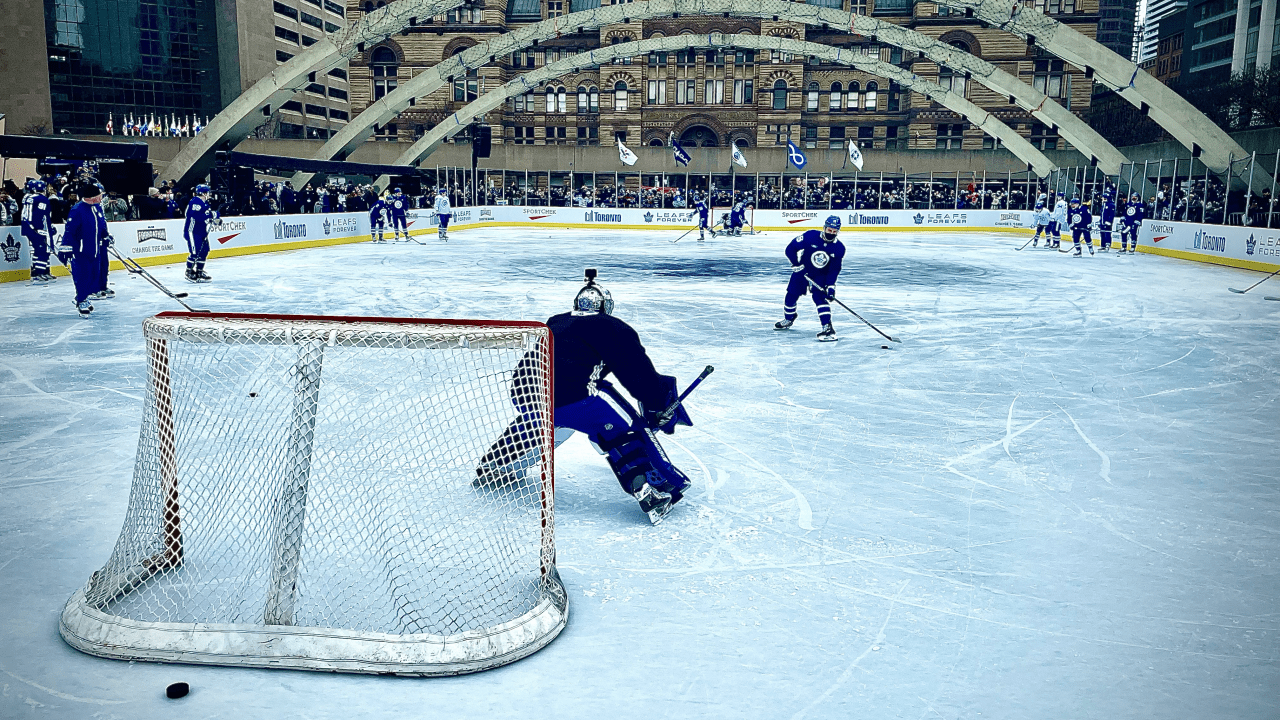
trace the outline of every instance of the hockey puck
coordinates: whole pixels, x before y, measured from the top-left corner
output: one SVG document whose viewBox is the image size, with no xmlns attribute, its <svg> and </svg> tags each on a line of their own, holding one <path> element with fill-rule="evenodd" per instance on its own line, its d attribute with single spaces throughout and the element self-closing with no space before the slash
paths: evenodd
<svg viewBox="0 0 1280 720">
<path fill-rule="evenodd" d="M 250 392 L 249 395 L 250 398 L 255 398 L 257 397 L 257 393 L 255 392 Z"/>
<path fill-rule="evenodd" d="M 176 682 L 166 687 L 166 696 L 170 699 L 178 699 L 186 696 L 190 692 L 189 684 L 185 682 Z"/>
<path fill-rule="evenodd" d="M 889 349 L 889 346 L 885 345 L 883 345 L 882 344 L 881 349 Z"/>
</svg>

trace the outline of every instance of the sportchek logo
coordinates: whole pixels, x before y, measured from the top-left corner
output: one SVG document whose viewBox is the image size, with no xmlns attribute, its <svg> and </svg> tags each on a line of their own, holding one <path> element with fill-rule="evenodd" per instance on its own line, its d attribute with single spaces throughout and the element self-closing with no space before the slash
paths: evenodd
<svg viewBox="0 0 1280 720">
<path fill-rule="evenodd" d="M 273 226 L 275 239 L 305 238 L 307 235 L 307 229 L 305 224 L 289 224 L 282 221 L 276 221 Z"/>
<path fill-rule="evenodd" d="M 589 210 L 585 211 L 585 222 L 603 222 L 622 223 L 622 215 L 619 213 L 602 213 Z"/>
<path fill-rule="evenodd" d="M 1153 234 L 1152 243 L 1157 244 L 1171 237 L 1174 233 L 1174 226 L 1162 223 L 1151 223 L 1150 226 Z"/>
<path fill-rule="evenodd" d="M 814 212 L 787 212 L 785 210 L 782 214 L 783 219 L 787 220 L 789 224 L 795 224 L 809 221 L 817 218 L 818 213 Z"/>
<path fill-rule="evenodd" d="M 885 215 L 865 215 L 851 212 L 848 216 L 848 225 L 889 225 L 889 216 Z"/>
<path fill-rule="evenodd" d="M 558 211 L 554 208 L 536 207 L 526 207 L 521 210 L 531 220 L 536 220 L 556 215 Z"/>
</svg>

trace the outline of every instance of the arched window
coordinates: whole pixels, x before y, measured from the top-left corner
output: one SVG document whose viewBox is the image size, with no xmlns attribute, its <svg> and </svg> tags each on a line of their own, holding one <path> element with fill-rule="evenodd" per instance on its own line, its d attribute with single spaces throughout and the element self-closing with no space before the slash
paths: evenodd
<svg viewBox="0 0 1280 720">
<path fill-rule="evenodd" d="M 594 86 L 589 86 L 589 111 L 592 113 L 599 113 L 599 90 Z"/>
<path fill-rule="evenodd" d="M 468 68 L 464 77 L 455 79 L 454 84 L 454 100 L 457 102 L 470 102 L 476 100 L 478 96 L 478 71 L 474 68 Z M 459 55 L 467 48 L 463 47 L 455 50 L 451 55 L 455 57 Z"/>
<path fill-rule="evenodd" d="M 820 91 L 819 86 L 816 82 L 812 82 L 808 85 L 807 92 L 807 102 L 806 109 L 809 111 L 817 111 L 819 106 L 819 97 Z"/>
<path fill-rule="evenodd" d="M 877 109 L 878 87 L 878 82 L 868 82 L 866 87 L 864 108 L 869 111 L 874 111 Z"/>
<path fill-rule="evenodd" d="M 567 106 L 567 94 L 565 86 L 559 86 L 557 89 L 557 112 L 564 114 L 568 113 Z"/>
<path fill-rule="evenodd" d="M 856 112 L 861 109 L 860 94 L 860 85 L 856 82 L 850 82 L 848 90 L 848 94 L 847 107 L 849 111 Z"/>
<path fill-rule="evenodd" d="M 370 0 L 366 0 L 363 5 L 364 11 L 366 13 L 370 13 L 374 11 L 374 4 Z"/>
<path fill-rule="evenodd" d="M 614 86 L 614 111 L 626 111 L 628 103 L 628 87 L 626 83 L 622 81 L 617 81 Z"/>
<path fill-rule="evenodd" d="M 577 91 L 577 113 L 584 113 L 588 112 L 588 101 L 587 90 L 585 86 L 578 86 Z"/>
<path fill-rule="evenodd" d="M 660 147 L 665 145 L 664 141 L 659 138 L 652 138 L 648 143 L 649 146 L 654 147 Z"/>
<path fill-rule="evenodd" d="M 831 85 L 829 100 L 829 110 L 832 112 L 838 112 L 842 110 L 843 106 L 843 85 L 839 82 L 835 82 Z"/>
<path fill-rule="evenodd" d="M 787 110 L 787 83 L 783 80 L 779 79 L 774 83 L 773 92 L 773 98 L 772 107 L 776 110 Z"/>
<path fill-rule="evenodd" d="M 556 101 L 556 94 L 554 86 L 548 86 L 545 91 L 546 97 L 546 112 L 550 113 L 555 112 L 557 104 Z"/>
<path fill-rule="evenodd" d="M 395 90 L 397 86 L 398 60 L 394 51 L 385 46 L 375 49 L 371 56 L 370 65 L 372 69 L 373 81 L 373 97 L 375 101 Z"/>
</svg>

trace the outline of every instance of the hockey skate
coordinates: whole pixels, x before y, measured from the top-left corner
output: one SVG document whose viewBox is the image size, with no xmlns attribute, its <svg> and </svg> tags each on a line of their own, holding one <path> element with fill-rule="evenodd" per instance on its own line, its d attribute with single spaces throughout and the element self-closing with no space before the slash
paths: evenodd
<svg viewBox="0 0 1280 720">
<path fill-rule="evenodd" d="M 89 299 L 109 299 L 115 297 L 115 292 L 109 289 L 105 289 L 89 295 Z"/>
<path fill-rule="evenodd" d="M 1083 254 L 1081 247 L 1077 246 L 1074 249 L 1074 253 L 1070 256 L 1073 258 L 1082 258 Z"/>
<path fill-rule="evenodd" d="M 649 517 L 651 524 L 659 524 L 671 511 L 676 501 L 671 494 L 665 493 L 654 489 L 649 483 L 645 482 L 633 494 L 639 503 L 642 510 Z"/>
<path fill-rule="evenodd" d="M 94 308 L 90 302 L 87 299 L 76 304 L 76 307 L 81 317 L 89 317 Z"/>
<path fill-rule="evenodd" d="M 839 340 L 832 324 L 828 323 L 823 328 L 816 336 L 820 342 L 833 342 Z"/>
<path fill-rule="evenodd" d="M 794 323 L 794 319 L 784 319 L 780 321 L 775 323 L 774 328 L 776 330 L 786 330 L 791 328 Z"/>
<path fill-rule="evenodd" d="M 208 274 L 203 272 L 203 270 L 199 271 L 189 269 L 186 273 L 185 277 L 189 282 L 201 284 L 210 282 L 212 278 Z"/>
<path fill-rule="evenodd" d="M 51 275 L 33 275 L 30 281 L 32 285 L 47 285 L 56 281 L 55 277 Z"/>
<path fill-rule="evenodd" d="M 1094 256 L 1095 252 L 1093 247 L 1091 243 L 1087 245 L 1089 252 L 1090 256 Z"/>
</svg>

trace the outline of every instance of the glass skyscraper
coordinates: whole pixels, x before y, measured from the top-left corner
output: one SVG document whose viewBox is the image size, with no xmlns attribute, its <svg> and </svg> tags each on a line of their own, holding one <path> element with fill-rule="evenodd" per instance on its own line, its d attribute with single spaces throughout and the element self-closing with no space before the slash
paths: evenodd
<svg viewBox="0 0 1280 720">
<path fill-rule="evenodd" d="M 76 133 L 102 133 L 111 113 L 118 133 L 128 115 L 136 120 L 214 116 L 222 107 L 219 90 L 217 33 L 214 24 L 214 0 L 44 0 L 50 84 L 54 127 Z"/>
</svg>

